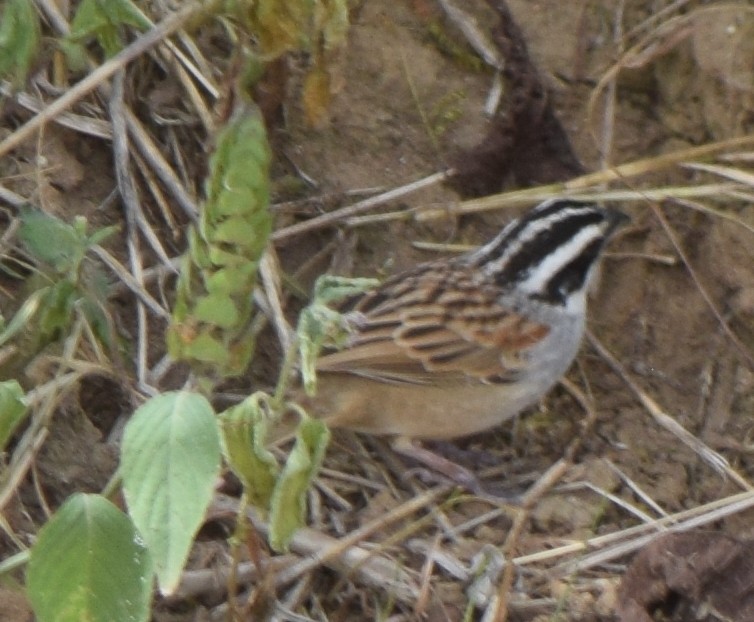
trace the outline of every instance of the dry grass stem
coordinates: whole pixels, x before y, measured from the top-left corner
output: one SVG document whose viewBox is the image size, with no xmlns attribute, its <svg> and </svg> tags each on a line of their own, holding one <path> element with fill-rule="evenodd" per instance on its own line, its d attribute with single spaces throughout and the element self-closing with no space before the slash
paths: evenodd
<svg viewBox="0 0 754 622">
<path fill-rule="evenodd" d="M 608 76 L 605 86 L 604 107 L 602 116 L 601 135 L 598 140 L 600 148 L 600 170 L 609 169 L 611 165 L 613 146 L 616 109 L 617 75 Z M 621 54 L 624 46 L 623 23 L 625 4 L 624 0 L 618 0 L 613 17 L 613 43 L 617 54 Z"/>
<path fill-rule="evenodd" d="M 148 162 L 178 204 L 190 219 L 195 220 L 199 211 L 196 204 L 161 153 L 149 133 L 144 128 L 142 123 L 126 108 L 124 112 L 129 132 L 142 157 Z M 149 40 L 153 46 L 163 36 L 167 41 L 167 36 L 203 9 L 200 5 L 195 4 L 187 7 L 167 18 L 160 25 L 148 33 L 153 37 Z M 54 4 L 47 0 L 41 4 L 45 12 L 59 34 L 66 35 L 70 32 L 69 24 Z M 93 88 L 98 88 L 104 98 L 109 98 L 109 88 L 104 80 L 124 66 L 125 62 L 120 66 L 114 67 L 108 75 L 95 82 L 87 91 L 77 96 L 81 97 Z M 138 39 L 110 61 L 113 61 L 130 49 L 134 48 L 132 60 L 151 47 L 147 45 L 137 45 L 146 35 Z M 89 79 L 104 66 L 100 66 L 93 70 L 88 79 Z M 17 131 L 22 130 L 38 117 L 35 118 Z M 194 67 L 189 61 L 186 67 Z M 0 155 L 2 155 L 2 144 L 0 144 Z M 47 115 L 51 103 L 45 111 Z M 92 68 L 97 66 L 91 61 Z M 75 99 L 68 104 L 75 103 Z"/>
<path fill-rule="evenodd" d="M 622 470 L 615 465 L 611 460 L 607 459 L 605 461 L 609 468 L 619 476 L 623 483 L 629 487 L 634 494 L 661 516 L 668 516 L 667 512 L 657 503 L 652 498 L 648 493 L 644 491 L 642 487 Z"/>
<path fill-rule="evenodd" d="M 286 320 L 283 308 L 283 299 L 281 277 L 281 271 L 274 248 L 270 247 L 265 252 L 260 263 L 260 273 L 266 297 L 271 313 L 271 318 L 283 353 L 288 352 L 293 344 L 294 332 Z"/>
<path fill-rule="evenodd" d="M 717 500 L 686 510 L 618 531 L 530 554 L 520 556 L 511 560 L 516 566 L 526 566 L 545 562 L 590 550 L 596 550 L 601 553 L 611 547 L 610 552 L 597 563 L 606 563 L 642 547 L 650 540 L 671 528 L 676 531 L 686 530 L 711 524 L 718 520 L 744 511 L 754 506 L 754 492 L 748 491 Z M 561 575 L 574 571 L 571 561 L 566 561 L 555 567 Z M 578 560 L 579 568 L 586 569 L 583 557 Z M 594 567 L 595 563 L 589 562 L 589 567 Z M 624 539 L 628 543 L 621 543 Z"/>
<path fill-rule="evenodd" d="M 597 486 L 588 481 L 580 481 L 558 486 L 555 490 L 559 493 L 569 492 L 583 490 L 588 490 L 592 492 L 616 506 L 623 509 L 628 514 L 635 517 L 644 522 L 650 522 L 654 520 L 651 516 L 639 508 L 624 499 Z M 660 511 L 660 516 L 667 516 L 667 513 Z M 651 507 L 655 508 L 656 504 Z"/>
<path fill-rule="evenodd" d="M 604 255 L 605 258 L 613 260 L 634 260 L 638 259 L 667 266 L 676 266 L 679 262 L 677 258 L 673 256 L 652 253 L 630 252 L 606 252 Z"/>
<path fill-rule="evenodd" d="M 144 159 L 137 153 L 133 153 L 133 158 L 140 173 L 159 211 L 160 215 L 166 224 L 168 228 L 173 234 L 173 238 L 177 237 L 179 226 L 175 218 L 171 209 L 170 204 L 162 190 L 153 171 L 147 165 Z M 171 258 L 169 266 L 173 266 L 173 261 Z"/>
<path fill-rule="evenodd" d="M 77 371 L 63 373 L 59 368 L 53 379 L 27 393 L 26 399 L 32 413 L 29 424 L 16 445 L 7 467 L 4 472 L 4 477 L 0 487 L 0 513 L 5 508 L 31 467 L 37 453 L 41 448 L 48 435 L 48 425 L 54 413 L 70 392 L 78 387 L 79 382 L 84 374 Z"/>
<path fill-rule="evenodd" d="M 715 503 L 695 508 L 697 515 L 684 520 L 679 520 L 680 513 L 659 519 L 651 524 L 647 524 L 647 528 L 651 528 L 656 531 L 650 534 L 632 537 L 626 541 L 583 556 L 575 560 L 563 563 L 553 569 L 562 575 L 587 570 L 614 561 L 640 549 L 666 531 L 679 532 L 704 527 L 730 516 L 737 514 L 754 507 L 754 492 L 750 491 L 739 495 L 732 496 Z M 628 534 L 629 530 L 612 534 L 617 537 Z M 586 544 L 594 544 L 591 538 Z"/>
<path fill-rule="evenodd" d="M 126 288 L 133 292 L 138 298 L 142 302 L 161 318 L 168 319 L 170 316 L 169 312 L 156 300 L 146 290 L 122 264 L 111 254 L 106 250 L 100 246 L 94 246 L 91 250 L 100 259 L 116 274 Z M 165 266 L 161 266 L 159 272 L 167 270 Z M 154 272 L 152 274 L 158 274 Z"/>
<path fill-rule="evenodd" d="M 449 492 L 450 486 L 440 486 L 410 499 L 382 516 L 369 522 L 338 540 L 309 529 L 302 529 L 297 532 L 291 543 L 291 549 L 309 557 L 305 560 L 281 573 L 277 578 L 279 585 L 287 584 L 320 565 L 332 566 L 347 575 L 354 573 L 371 575 L 369 581 L 373 585 L 388 585 L 399 588 L 396 597 L 415 599 L 416 589 L 405 573 L 394 562 L 355 546 L 372 534 L 382 531 L 393 523 L 406 518 L 417 511 L 431 509 L 436 501 Z M 252 521 L 265 533 L 266 527 L 252 514 Z"/>
<path fill-rule="evenodd" d="M 630 389 L 653 418 L 659 425 L 673 434 L 696 453 L 700 458 L 718 472 L 726 475 L 739 486 L 745 490 L 751 490 L 752 486 L 740 475 L 730 467 L 726 459 L 688 431 L 669 415 L 647 394 L 635 383 L 625 368 L 615 357 L 591 332 L 587 330 L 587 339 L 590 344 Z"/>
<path fill-rule="evenodd" d="M 434 174 L 417 181 L 387 191 L 376 196 L 365 199 L 354 204 L 284 228 L 274 232 L 271 238 L 275 243 L 287 238 L 336 224 L 355 215 L 404 197 L 418 191 L 443 182 L 451 175 L 453 171 L 447 171 Z"/>
<path fill-rule="evenodd" d="M 17 209 L 29 203 L 25 198 L 18 194 L 0 185 L 0 199 L 6 203 Z"/>
<path fill-rule="evenodd" d="M 504 61 L 501 56 L 497 47 L 489 38 L 488 34 L 477 25 L 477 20 L 471 15 L 457 6 L 450 0 L 437 0 L 450 20 L 461 32 L 469 44 L 488 65 L 497 70 L 503 69 Z"/>
<path fill-rule="evenodd" d="M 138 120 L 129 110 L 125 111 L 130 136 L 142 157 L 147 161 L 173 198 L 183 210 L 185 215 L 192 221 L 196 221 L 199 211 L 195 200 L 190 195 L 154 142 Z"/>
<path fill-rule="evenodd" d="M 692 162 L 682 165 L 686 168 L 693 170 L 704 171 L 722 177 L 749 187 L 754 189 L 754 174 L 739 168 Z"/>
<path fill-rule="evenodd" d="M 146 51 L 180 28 L 188 21 L 207 9 L 207 3 L 192 2 L 166 18 L 155 27 L 138 38 L 115 56 L 107 60 L 87 76 L 69 89 L 57 99 L 47 105 L 45 109 L 11 134 L 0 143 L 0 157 L 4 156 L 30 138 L 34 133 L 67 109 Z"/>
<path fill-rule="evenodd" d="M 111 139 L 112 135 L 111 124 L 106 120 L 89 117 L 69 112 L 63 112 L 56 117 L 55 122 L 62 126 L 83 134 L 107 140 Z M 38 98 L 26 92 L 15 92 L 7 81 L 1 81 L 0 86 L 0 95 L 7 97 L 13 97 L 18 104 L 28 110 L 38 114 L 44 110 L 47 104 Z"/>
<path fill-rule="evenodd" d="M 523 499 L 521 509 L 515 517 L 503 546 L 503 554 L 507 562 L 503 569 L 503 574 L 497 592 L 497 598 L 494 608 L 495 613 L 492 619 L 496 622 L 504 622 L 508 619 L 509 601 L 516 575 L 517 566 L 510 561 L 514 556 L 515 551 L 530 517 L 530 510 L 542 496 L 556 484 L 572 464 L 570 460 L 560 459 L 547 470 L 527 492 Z"/>
<path fill-rule="evenodd" d="M 530 205 L 546 200 L 567 196 L 573 200 L 606 202 L 651 201 L 660 201 L 682 197 L 711 197 L 718 198 L 723 194 L 734 191 L 740 186 L 722 183 L 692 186 L 677 186 L 636 190 L 601 190 L 597 188 L 588 191 L 565 193 L 562 184 L 554 184 L 510 191 L 477 199 L 473 199 L 440 207 L 420 206 L 396 212 L 390 212 L 348 218 L 344 224 L 349 227 L 358 227 L 392 221 L 407 221 L 414 220 L 421 222 L 476 213 Z"/>
<path fill-rule="evenodd" d="M 227 581 L 230 571 L 229 567 L 219 567 L 206 569 L 188 570 L 183 573 L 179 585 L 169 598 L 169 602 L 177 603 L 202 597 L 210 597 L 214 600 L 221 598 L 225 594 Z M 241 562 L 235 570 L 237 583 L 242 587 L 258 581 L 261 573 L 275 573 L 295 562 L 298 558 L 293 555 L 281 555 L 267 560 L 264 568 L 260 569 L 252 562 Z"/>
</svg>

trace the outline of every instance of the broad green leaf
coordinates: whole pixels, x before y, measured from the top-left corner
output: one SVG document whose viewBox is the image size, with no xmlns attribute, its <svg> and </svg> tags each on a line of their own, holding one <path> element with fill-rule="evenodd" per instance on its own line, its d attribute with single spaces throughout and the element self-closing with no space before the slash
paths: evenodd
<svg viewBox="0 0 754 622">
<path fill-rule="evenodd" d="M 21 225 L 19 229 L 19 238 L 34 258 L 49 265 L 62 274 L 76 267 L 83 257 L 86 249 L 85 242 L 73 226 L 53 216 L 39 210 L 26 209 L 21 212 Z"/>
<path fill-rule="evenodd" d="M 174 321 L 170 325 L 167 335 L 167 341 L 170 353 L 174 358 L 192 360 L 197 363 L 225 368 L 228 364 L 230 359 L 230 354 L 227 347 L 217 338 L 212 335 L 213 327 L 203 326 L 199 329 L 193 322 L 182 323 Z M 177 314 L 173 313 L 176 318 Z"/>
<path fill-rule="evenodd" d="M 4 8 L 0 14 L 0 78 L 9 79 L 14 85 L 19 86 L 24 83 L 39 48 L 40 36 L 39 20 L 31 0 L 6 0 Z"/>
<path fill-rule="evenodd" d="M 149 556 L 138 533 L 129 518 L 102 496 L 80 493 L 70 497 L 41 530 L 31 552 L 27 573 L 27 591 L 38 622 L 81 622 L 146 621 L 149 616 L 153 572 Z"/>
<path fill-rule="evenodd" d="M 228 186 L 233 189 L 218 196 L 216 201 L 212 205 L 211 217 L 217 218 L 231 216 L 241 213 L 248 217 L 250 209 L 262 209 L 269 203 L 269 191 L 266 185 L 266 180 L 262 183 L 251 183 L 251 172 L 246 174 L 248 183 L 243 186 Z M 247 162 L 256 162 L 256 158 L 247 158 Z M 261 178 L 261 173 L 257 172 L 256 177 Z"/>
<path fill-rule="evenodd" d="M 0 452 L 3 451 L 9 439 L 26 414 L 28 407 L 23 389 L 16 380 L 9 380 L 4 382 L 0 382 Z"/>
<path fill-rule="evenodd" d="M 249 240 L 253 238 L 258 233 L 252 223 L 241 217 L 229 217 L 223 222 L 218 224 L 213 231 L 213 241 L 245 246 Z"/>
<path fill-rule="evenodd" d="M 207 291 L 215 293 L 225 293 L 230 294 L 244 290 L 250 291 L 255 279 L 256 273 L 258 267 L 256 262 L 249 262 L 244 266 L 240 266 L 236 268 L 220 269 L 213 272 L 206 281 Z"/>
<path fill-rule="evenodd" d="M 330 432 L 322 421 L 307 417 L 300 424 L 297 431 L 295 444 L 288 457 L 282 473 L 279 477 L 272 496 L 270 512 L 270 546 L 277 552 L 286 551 L 295 531 L 304 524 L 306 507 L 306 494 L 321 465 L 330 436 Z"/>
<path fill-rule="evenodd" d="M 238 323 L 240 315 L 237 307 L 233 300 L 228 296 L 221 293 L 217 293 L 200 297 L 196 302 L 194 309 L 193 315 L 196 320 L 210 324 L 222 328 L 232 328 Z"/>
<path fill-rule="evenodd" d="M 153 26 L 149 20 L 135 4 L 130 0 L 99 0 L 100 5 L 107 13 L 112 23 L 120 23 L 130 25 L 134 27 L 146 30 Z"/>
<path fill-rule="evenodd" d="M 58 39 L 56 43 L 65 56 L 68 67 L 74 71 L 79 72 L 83 72 L 87 70 L 88 56 L 86 47 L 79 43 L 66 39 Z"/>
<path fill-rule="evenodd" d="M 236 376 L 241 375 L 247 370 L 253 354 L 254 353 L 255 339 L 254 329 L 253 326 L 248 328 L 245 333 L 239 333 L 238 337 L 230 345 L 229 350 L 230 356 L 227 364 L 228 374 Z"/>
<path fill-rule="evenodd" d="M 242 170 L 236 167 L 232 167 L 225 173 L 225 181 L 227 189 L 235 189 L 242 191 L 241 189 L 252 189 L 257 191 L 267 187 L 267 179 L 264 171 L 260 168 L 249 170 Z M 241 144 L 236 150 L 237 157 L 242 158 L 248 161 L 258 162 L 262 162 L 267 159 L 266 146 L 263 141 L 258 144 Z M 231 216 L 237 212 L 229 212 L 219 211 L 217 215 L 226 216 Z M 257 140 L 263 139 L 263 136 L 257 136 L 256 132 L 250 138 Z"/>
<path fill-rule="evenodd" d="M 189 251 L 184 256 L 181 267 L 181 274 L 190 274 L 192 262 L 199 268 L 209 268 L 211 263 L 205 237 L 196 227 L 190 227 L 188 233 Z"/>
<path fill-rule="evenodd" d="M 130 514 L 146 543 L 154 563 L 161 591 L 170 594 L 177 585 L 192 542 L 212 498 L 214 485 L 219 472 L 221 454 L 217 422 L 212 407 L 203 396 L 185 391 L 167 393 L 154 397 L 138 408 L 125 428 L 121 453 L 121 470 L 124 492 Z"/>
<path fill-rule="evenodd" d="M 225 367 L 230 359 L 230 355 L 226 346 L 218 339 L 209 333 L 210 329 L 205 326 L 200 333 L 189 343 L 184 344 L 184 351 L 187 357 L 195 360 L 201 363 L 207 363 L 214 364 L 220 367 Z"/>
<path fill-rule="evenodd" d="M 221 426 L 224 451 L 227 462 L 242 482 L 249 502 L 256 507 L 264 511 L 268 509 L 274 486 L 279 470 L 278 463 L 274 456 L 265 446 L 270 422 L 264 406 L 265 395 L 256 393 L 239 404 L 221 413 Z"/>
<path fill-rule="evenodd" d="M 77 43 L 84 42 L 90 38 L 96 38 L 108 56 L 113 56 L 125 45 L 119 31 L 124 24 L 144 30 L 148 29 L 151 25 L 149 21 L 130 0 L 83 0 L 80 4 L 72 21 L 68 38 L 70 42 Z"/>
<path fill-rule="evenodd" d="M 220 267 L 233 267 L 246 265 L 245 264 L 250 260 L 238 252 L 230 251 L 214 246 L 208 248 L 207 256 L 210 262 L 213 266 Z"/>
<path fill-rule="evenodd" d="M 272 223 L 267 212 L 261 210 L 249 216 L 249 220 L 252 225 L 252 230 L 254 231 L 254 235 L 246 240 L 243 245 L 244 253 L 248 256 L 253 257 L 256 261 L 260 258 L 267 245 L 267 241 L 272 227 Z"/>
</svg>

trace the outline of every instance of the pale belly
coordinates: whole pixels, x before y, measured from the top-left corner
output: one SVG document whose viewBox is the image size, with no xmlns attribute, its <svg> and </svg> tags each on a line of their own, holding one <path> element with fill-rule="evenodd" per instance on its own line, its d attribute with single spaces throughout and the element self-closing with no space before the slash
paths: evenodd
<svg viewBox="0 0 754 622">
<path fill-rule="evenodd" d="M 331 427 L 341 427 L 377 435 L 395 435 L 428 440 L 446 440 L 470 435 L 495 427 L 536 402 L 552 386 L 526 386 L 519 383 L 499 385 L 473 383 L 440 387 L 407 387 L 371 381 L 349 375 L 326 375 L 320 378 L 321 385 L 311 414 L 324 418 Z"/>
</svg>

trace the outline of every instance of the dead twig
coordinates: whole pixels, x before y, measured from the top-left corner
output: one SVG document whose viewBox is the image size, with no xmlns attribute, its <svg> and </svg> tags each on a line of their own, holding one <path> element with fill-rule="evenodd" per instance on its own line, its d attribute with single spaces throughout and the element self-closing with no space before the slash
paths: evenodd
<svg viewBox="0 0 754 622">
<path fill-rule="evenodd" d="M 403 197 L 420 190 L 442 182 L 449 178 L 452 174 L 452 170 L 432 174 L 422 179 L 360 201 L 354 204 L 290 226 L 274 232 L 271 238 L 274 243 L 291 237 L 332 225 L 378 206 Z"/>
<path fill-rule="evenodd" d="M 165 38 L 180 28 L 189 20 L 208 10 L 218 0 L 211 0 L 207 2 L 193 2 L 185 6 L 166 18 L 152 29 L 142 35 L 116 55 L 109 59 L 51 103 L 41 112 L 15 131 L 0 143 L 0 157 L 4 156 L 27 140 L 37 131 L 117 72 L 146 51 L 158 44 Z"/>
</svg>

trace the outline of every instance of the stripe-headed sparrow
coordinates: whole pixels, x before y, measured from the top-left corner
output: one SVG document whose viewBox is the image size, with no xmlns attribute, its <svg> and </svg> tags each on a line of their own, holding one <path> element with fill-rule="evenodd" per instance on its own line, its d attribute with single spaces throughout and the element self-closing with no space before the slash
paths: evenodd
<svg viewBox="0 0 754 622">
<path fill-rule="evenodd" d="M 344 349 L 318 359 L 318 394 L 306 404 L 311 413 L 326 420 L 329 426 L 395 437 L 394 447 L 462 481 L 467 477 L 457 466 L 412 443 L 412 439 L 446 440 L 473 434 L 495 427 L 539 400 L 567 370 L 577 353 L 585 327 L 587 289 L 601 251 L 617 227 L 627 218 L 622 213 L 589 203 L 555 199 L 541 204 L 507 225 L 492 241 L 479 249 L 456 258 L 425 263 L 387 279 L 382 285 L 349 301 L 345 309 L 353 320 L 353 333 Z"/>
</svg>

